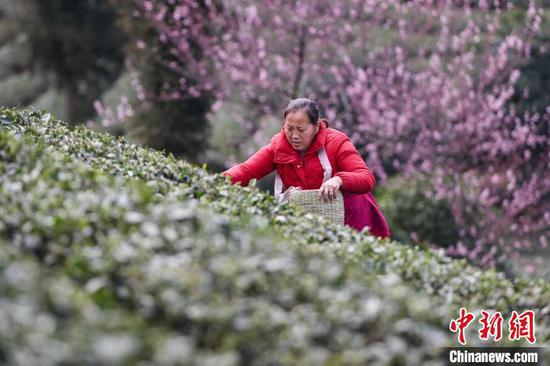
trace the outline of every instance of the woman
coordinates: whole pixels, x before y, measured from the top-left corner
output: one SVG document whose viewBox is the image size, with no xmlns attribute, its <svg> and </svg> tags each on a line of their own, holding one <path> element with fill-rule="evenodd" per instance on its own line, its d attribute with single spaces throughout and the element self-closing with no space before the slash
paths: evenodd
<svg viewBox="0 0 550 366">
<path fill-rule="evenodd" d="M 285 188 L 295 187 L 301 189 L 319 189 L 320 200 L 334 200 L 340 189 L 344 195 L 345 224 L 359 230 L 367 226 L 374 236 L 389 237 L 390 233 L 386 222 L 371 193 L 375 184 L 374 176 L 357 151 L 346 134 L 328 127 L 328 121 L 319 118 L 319 111 L 315 102 L 305 98 L 291 100 L 283 114 L 284 125 L 281 132 L 272 137 L 270 144 L 262 148 L 246 161 L 222 173 L 231 177 L 232 182 L 247 185 L 252 178 L 259 179 L 277 169 L 274 195 L 279 196 Z"/>
</svg>

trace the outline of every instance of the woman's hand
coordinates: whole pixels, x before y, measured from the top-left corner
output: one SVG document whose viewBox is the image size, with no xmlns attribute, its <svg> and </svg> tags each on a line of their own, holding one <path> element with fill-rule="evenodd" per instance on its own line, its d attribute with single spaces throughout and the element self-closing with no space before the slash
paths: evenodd
<svg viewBox="0 0 550 366">
<path fill-rule="evenodd" d="M 320 199 L 323 201 L 330 201 L 336 198 L 338 192 L 343 183 L 342 179 L 337 176 L 331 178 L 322 184 L 319 190 Z"/>
<path fill-rule="evenodd" d="M 287 201 L 289 201 L 291 193 L 292 193 L 295 191 L 299 191 L 303 189 L 300 187 L 295 187 L 291 186 L 283 193 L 282 194 L 282 200 Z"/>
</svg>

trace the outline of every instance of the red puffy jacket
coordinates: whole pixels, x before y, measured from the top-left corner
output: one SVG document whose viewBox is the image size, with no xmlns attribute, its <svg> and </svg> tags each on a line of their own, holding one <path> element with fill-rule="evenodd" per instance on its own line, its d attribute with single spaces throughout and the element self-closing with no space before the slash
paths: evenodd
<svg viewBox="0 0 550 366">
<path fill-rule="evenodd" d="M 320 149 L 324 147 L 332 167 L 332 176 L 339 176 L 343 182 L 341 189 L 343 192 L 356 193 L 366 193 L 373 190 L 375 183 L 374 176 L 346 134 L 328 127 L 321 121 L 318 133 L 306 153 L 302 156 L 289 144 L 283 130 L 272 138 L 270 144 L 262 148 L 246 161 L 227 170 L 223 174 L 230 176 L 233 182 L 247 185 L 252 178 L 259 179 L 277 169 L 285 189 L 291 186 L 307 189 L 319 189 L 323 182 L 323 168 L 317 154 Z"/>
</svg>

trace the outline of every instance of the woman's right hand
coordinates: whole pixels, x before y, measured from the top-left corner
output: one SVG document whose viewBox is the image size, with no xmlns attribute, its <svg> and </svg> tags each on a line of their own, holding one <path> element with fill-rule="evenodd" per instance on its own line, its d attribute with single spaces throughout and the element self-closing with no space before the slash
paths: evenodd
<svg viewBox="0 0 550 366">
<path fill-rule="evenodd" d="M 298 191 L 302 189 L 299 187 L 295 187 L 291 186 L 282 194 L 283 198 L 283 200 L 288 201 L 289 201 L 290 195 L 293 191 Z"/>
</svg>

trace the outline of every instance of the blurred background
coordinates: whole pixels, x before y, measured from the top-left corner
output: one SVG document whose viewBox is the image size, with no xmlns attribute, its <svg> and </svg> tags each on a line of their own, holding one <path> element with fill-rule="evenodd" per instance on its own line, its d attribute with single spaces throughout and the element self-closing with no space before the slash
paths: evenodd
<svg viewBox="0 0 550 366">
<path fill-rule="evenodd" d="M 218 172 L 246 159 L 281 129 L 283 107 L 294 97 L 314 98 L 332 127 L 346 131 L 378 179 L 375 194 L 397 241 L 444 248 L 452 256 L 464 257 L 481 266 L 497 266 L 508 273 L 550 278 L 549 230 L 550 226 L 550 150 L 549 146 L 550 102 L 550 1 L 332 1 L 128 0 L 0 0 L 0 105 L 45 110 L 73 125 L 81 124 L 127 138 L 133 142 L 160 149 Z M 259 188 L 269 190 L 273 182 L 269 177 L 259 182 Z"/>
</svg>

